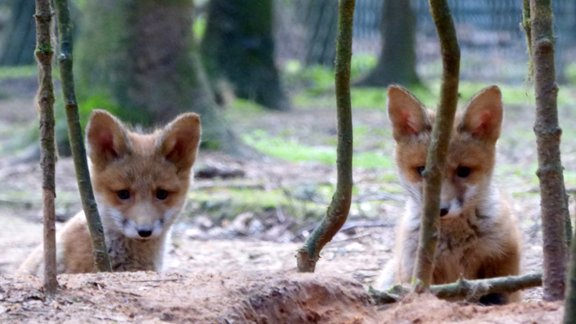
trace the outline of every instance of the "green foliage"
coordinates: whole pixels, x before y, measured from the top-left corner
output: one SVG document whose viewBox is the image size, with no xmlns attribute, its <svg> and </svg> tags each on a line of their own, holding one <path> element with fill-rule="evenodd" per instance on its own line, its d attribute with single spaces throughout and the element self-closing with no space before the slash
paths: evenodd
<svg viewBox="0 0 576 324">
<path fill-rule="evenodd" d="M 121 106 L 105 91 L 101 91 L 93 90 L 87 97 L 80 101 L 79 106 L 79 112 L 81 124 L 85 125 L 92 110 L 97 109 L 103 109 L 113 114 L 122 120 L 127 121 L 132 124 L 148 125 L 150 121 L 147 115 L 136 109 L 127 109 Z"/>
<path fill-rule="evenodd" d="M 121 119 L 126 116 L 130 114 L 130 112 L 124 110 L 115 103 L 111 98 L 111 97 L 103 92 L 99 92 L 95 91 L 79 103 L 79 111 L 80 121 L 82 125 L 86 125 L 89 117 L 92 110 L 97 109 L 103 109 L 108 111 Z"/>
<path fill-rule="evenodd" d="M 283 72 L 284 82 L 288 88 L 306 92 L 313 95 L 318 94 L 333 93 L 334 85 L 334 71 L 329 67 L 321 65 L 305 66 L 300 62 L 292 59 L 285 64 Z M 351 65 L 351 79 L 353 80 L 358 78 L 367 70 L 376 65 L 376 57 L 372 55 L 367 55 L 353 55 Z"/>
<path fill-rule="evenodd" d="M 261 105 L 258 104 L 253 101 L 245 99 L 237 98 L 232 102 L 231 107 L 230 114 L 236 117 L 243 116 L 247 116 L 245 115 L 252 116 L 257 115 L 265 111 L 265 108 Z"/>
<path fill-rule="evenodd" d="M 324 66 L 314 66 L 306 67 L 296 61 L 288 61 L 284 67 L 284 82 L 293 92 L 293 102 L 297 107 L 324 108 L 335 108 L 334 79 L 333 70 Z M 351 90 L 352 109 L 376 109 L 385 110 L 386 93 L 384 88 L 359 88 L 353 86 Z M 497 84 L 502 90 L 504 105 L 534 106 L 533 84 L 526 83 L 524 84 Z M 409 87 L 409 90 L 422 102 L 428 107 L 433 108 L 437 105 L 440 84 L 440 80 L 433 80 L 422 86 Z M 466 102 L 481 89 L 490 85 L 490 83 L 482 82 L 460 81 L 459 89 L 460 99 L 460 106 Z M 357 78 L 371 66 L 375 64 L 375 56 L 363 55 L 365 56 L 353 56 L 351 76 L 353 80 Z M 561 87 L 558 97 L 558 105 L 572 105 L 573 100 L 565 87 Z M 567 69 L 566 73 L 568 80 L 572 83 L 576 83 L 576 64 L 570 64 Z"/>
<path fill-rule="evenodd" d="M 565 74 L 568 81 L 572 84 L 576 84 L 576 63 L 572 63 L 568 65 L 565 70 Z"/>
<path fill-rule="evenodd" d="M 193 25 L 193 33 L 195 40 L 199 41 L 204 37 L 206 30 L 206 19 L 204 15 L 202 15 L 195 18 Z"/>
<path fill-rule="evenodd" d="M 35 77 L 37 74 L 37 69 L 36 65 L 26 65 L 22 66 L 6 66 L 0 67 L 0 80 Z"/>
<path fill-rule="evenodd" d="M 372 69 L 376 66 L 377 62 L 377 58 L 375 55 L 363 54 L 356 54 L 352 56 L 351 65 L 351 80 L 355 80 L 361 77 L 368 71 Z"/>
<path fill-rule="evenodd" d="M 251 133 L 244 135 L 243 140 L 248 144 L 264 154 L 287 161 L 298 162 L 317 162 L 330 165 L 335 165 L 336 161 L 336 150 L 334 146 L 312 146 L 303 144 L 293 139 L 287 139 L 283 137 L 271 135 L 262 130 L 256 130 Z M 392 159 L 377 152 L 357 152 L 354 156 L 353 163 L 354 167 L 363 168 L 392 168 L 393 164 Z"/>
</svg>

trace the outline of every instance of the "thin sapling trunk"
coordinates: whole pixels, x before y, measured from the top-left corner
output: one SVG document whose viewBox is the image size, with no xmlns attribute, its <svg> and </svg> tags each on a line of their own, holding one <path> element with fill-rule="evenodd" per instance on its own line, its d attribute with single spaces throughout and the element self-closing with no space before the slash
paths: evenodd
<svg viewBox="0 0 576 324">
<path fill-rule="evenodd" d="M 54 109 L 54 91 L 52 77 L 52 65 L 53 52 L 51 38 L 52 11 L 49 0 L 36 0 L 36 10 L 35 14 L 36 26 L 36 46 L 35 53 L 39 74 L 39 88 L 36 98 L 40 116 L 40 134 L 42 181 L 43 196 L 44 248 L 44 288 L 49 295 L 54 294 L 58 288 L 56 265 L 55 220 L 55 175 L 56 153 L 54 131 L 55 124 Z"/>
<path fill-rule="evenodd" d="M 303 247 L 298 250 L 297 259 L 298 271 L 303 272 L 314 272 L 317 260 L 324 245 L 330 241 L 346 221 L 350 209 L 352 189 L 352 149 L 353 145 L 350 88 L 350 69 L 352 50 L 352 31 L 355 0 L 339 0 L 339 12 L 335 79 L 337 106 L 338 134 L 337 155 L 337 181 L 336 190 L 326 214 L 322 221 L 315 229 L 305 243 Z"/>
<path fill-rule="evenodd" d="M 443 71 L 439 106 L 433 129 L 427 156 L 426 167 L 424 174 L 424 208 L 420 231 L 420 238 L 414 275 L 416 282 L 415 291 L 420 292 L 427 291 L 431 283 L 434 263 L 434 257 L 439 233 L 440 197 L 442 177 L 458 99 L 458 93 L 460 58 L 460 51 L 450 10 L 446 0 L 429 0 L 430 8 L 439 38 L 443 65 Z"/>
</svg>

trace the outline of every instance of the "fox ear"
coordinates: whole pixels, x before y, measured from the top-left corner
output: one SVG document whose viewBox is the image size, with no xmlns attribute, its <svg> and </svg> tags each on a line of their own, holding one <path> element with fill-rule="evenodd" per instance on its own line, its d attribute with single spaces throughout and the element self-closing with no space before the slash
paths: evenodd
<svg viewBox="0 0 576 324">
<path fill-rule="evenodd" d="M 88 151 L 88 155 L 93 164 L 101 166 L 108 164 L 111 161 L 117 159 L 125 154 L 129 153 L 128 137 L 124 126 L 118 119 L 106 111 L 97 109 L 93 111 L 86 129 L 86 138 Z"/>
<path fill-rule="evenodd" d="M 431 129 L 431 122 L 425 107 L 412 95 L 405 89 L 399 86 L 393 85 L 388 88 L 387 97 L 387 107 L 389 118 L 393 127 L 393 135 L 396 141 L 412 136 Z"/>
<path fill-rule="evenodd" d="M 179 170 L 185 170 L 191 168 L 195 161 L 198 149 L 201 133 L 200 117 L 194 113 L 184 113 L 178 117 L 163 129 L 159 147 L 160 153 L 169 161 L 175 164 Z"/>
<path fill-rule="evenodd" d="M 459 132 L 468 132 L 477 139 L 496 142 L 499 137 L 503 116 L 503 109 L 502 98 L 500 90 L 497 86 L 491 86 L 482 90 L 471 99 L 465 110 L 458 128 Z"/>
</svg>

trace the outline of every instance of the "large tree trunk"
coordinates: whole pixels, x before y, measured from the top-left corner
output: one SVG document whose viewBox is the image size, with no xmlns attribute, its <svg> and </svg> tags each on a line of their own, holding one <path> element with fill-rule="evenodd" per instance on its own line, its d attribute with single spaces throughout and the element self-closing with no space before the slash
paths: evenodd
<svg viewBox="0 0 576 324">
<path fill-rule="evenodd" d="M 35 29 L 33 16 L 35 11 L 35 0 L 11 0 L 10 6 L 11 10 L 11 14 L 10 19 L 7 25 L 6 36 L 1 47 L 0 54 L 0 65 L 6 65 L 10 66 L 32 64 L 34 61 L 34 55 Z"/>
<path fill-rule="evenodd" d="M 393 83 L 405 85 L 407 86 L 420 83 L 416 70 L 415 38 L 416 26 L 416 20 L 415 15 L 409 1 L 403 0 L 384 0 L 381 17 L 381 23 L 382 45 L 380 54 L 376 66 L 369 74 L 357 83 L 361 86 L 386 86 Z"/>
<path fill-rule="evenodd" d="M 109 102 L 115 112 L 125 119 L 148 125 L 171 120 L 177 114 L 186 111 L 195 111 L 201 115 L 203 126 L 203 144 L 210 147 L 233 151 L 239 147 L 231 133 L 226 127 L 216 105 L 197 56 L 197 50 L 192 37 L 192 22 L 193 0 L 175 0 L 171 1 L 151 0 L 129 0 L 123 1 L 104 0 L 87 2 L 84 9 L 83 25 L 79 36 L 77 59 L 79 85 L 78 90 L 80 97 L 93 102 Z"/>
<path fill-rule="evenodd" d="M 210 76 L 212 80 L 224 79 L 230 82 L 239 97 L 252 100 L 268 108 L 278 110 L 289 110 L 289 102 L 281 86 L 279 74 L 274 61 L 274 44 L 272 31 L 273 17 L 272 0 L 234 0 L 212 0 L 209 5 L 206 33 L 202 42 L 202 54 Z"/>
</svg>

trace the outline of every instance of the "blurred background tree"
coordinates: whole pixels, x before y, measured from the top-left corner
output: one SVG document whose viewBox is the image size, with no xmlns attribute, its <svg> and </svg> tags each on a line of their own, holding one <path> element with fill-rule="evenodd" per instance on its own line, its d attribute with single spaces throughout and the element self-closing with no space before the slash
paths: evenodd
<svg viewBox="0 0 576 324">
<path fill-rule="evenodd" d="M 13 66 L 34 64 L 35 23 L 33 17 L 35 9 L 35 0 L 7 0 L 5 4 L 6 9 L 9 13 L 6 24 L 6 30 L 3 39 L 0 43 L 0 66 Z"/>
<path fill-rule="evenodd" d="M 267 108 L 277 110 L 288 110 L 290 106 L 288 99 L 281 85 L 280 77 L 274 61 L 274 39 L 272 31 L 274 19 L 273 10 L 273 0 L 211 0 L 208 5 L 206 31 L 201 46 L 201 50 L 205 64 L 213 85 L 217 88 L 222 79 L 230 83 L 234 90 L 235 94 L 241 98 L 252 100 Z"/>
<path fill-rule="evenodd" d="M 264 108 L 286 110 L 293 101 L 295 107 L 300 106 L 303 98 L 332 94 L 335 28 L 337 9 L 334 0 L 196 0 L 174 0 L 166 1 L 152 0 L 98 1 L 72 0 L 77 29 L 75 58 L 80 104 L 84 117 L 94 107 L 108 108 L 126 120 L 147 125 L 163 122 L 181 111 L 193 110 L 202 114 L 205 127 L 205 146 L 220 148 L 226 145 L 236 148 L 237 141 L 224 117 L 254 101 Z M 368 96 L 353 96 L 355 106 L 382 106 L 381 88 L 390 83 L 435 85 L 441 70 L 438 46 L 427 3 L 423 1 L 379 0 L 357 0 L 354 24 L 352 75 L 356 85 L 375 87 L 380 95 Z M 522 33 L 518 27 L 522 3 L 496 0 L 463 1 L 449 0 L 462 48 L 462 81 L 520 85 L 526 78 L 527 57 Z M 0 91 L 12 95 L 35 80 L 32 58 L 33 40 L 33 0 L 0 0 L 0 70 L 7 77 L 27 75 L 26 84 L 7 82 Z M 558 74 L 561 82 L 574 82 L 576 78 L 576 65 L 571 62 L 576 46 L 576 2 L 569 0 L 556 0 L 554 4 L 555 26 L 560 37 L 556 40 Z M 334 107 L 334 102 L 323 98 L 319 105 Z M 12 65 L 27 67 L 23 69 L 1 68 Z M 220 101 L 231 107 L 228 111 L 219 106 Z"/>
<path fill-rule="evenodd" d="M 314 1 L 309 1 L 302 5 L 306 6 L 305 13 L 302 17 L 307 37 L 307 42 L 311 44 L 317 44 L 317 46 L 307 46 L 304 60 L 305 65 L 313 65 L 318 64 L 330 67 L 334 66 L 336 48 L 335 41 L 337 33 L 337 6 L 335 6 L 333 0 L 318 0 Z"/>
<path fill-rule="evenodd" d="M 356 84 L 362 86 L 386 86 L 393 83 L 400 84 L 407 86 L 420 84 L 420 81 L 416 71 L 416 53 L 415 49 L 416 27 L 415 15 L 412 7 L 410 1 L 400 0 L 384 0 L 381 12 L 380 26 L 381 38 L 381 47 L 376 66 L 361 80 Z"/>
<path fill-rule="evenodd" d="M 112 110 L 125 119 L 147 125 L 169 121 L 177 114 L 186 111 L 195 111 L 201 115 L 203 126 L 203 144 L 208 147 L 234 151 L 237 147 L 235 138 L 229 129 L 215 101 L 198 57 L 198 50 L 192 34 L 194 0 L 130 0 L 126 1 L 105 0 L 97 2 L 87 1 L 84 8 L 76 55 L 79 97 L 85 98 L 91 108 L 101 105 Z"/>
</svg>

